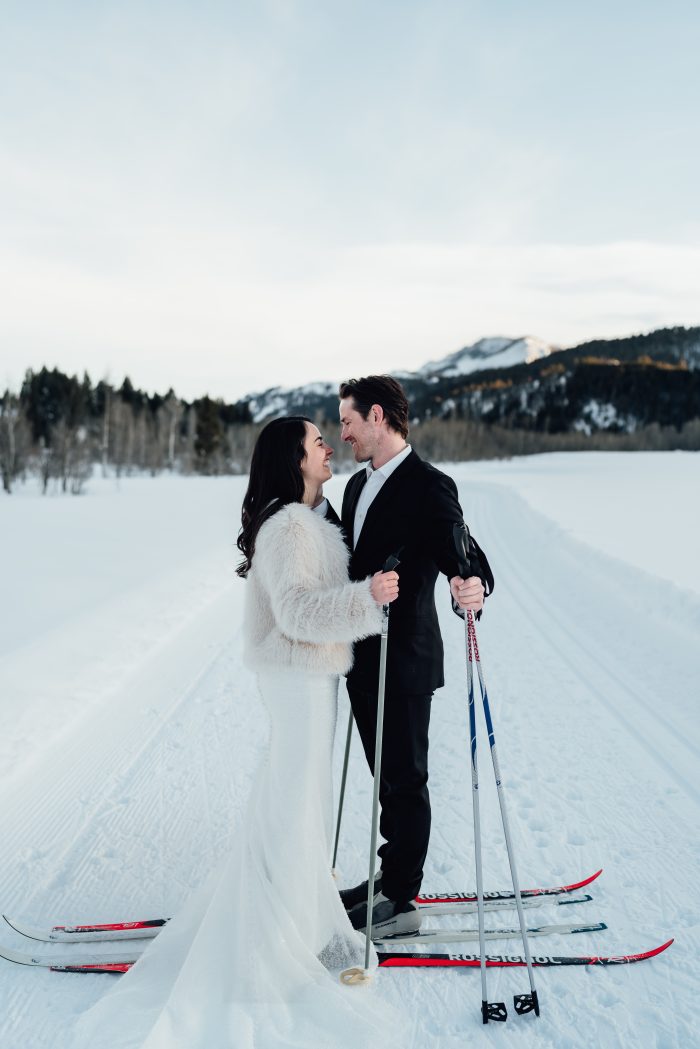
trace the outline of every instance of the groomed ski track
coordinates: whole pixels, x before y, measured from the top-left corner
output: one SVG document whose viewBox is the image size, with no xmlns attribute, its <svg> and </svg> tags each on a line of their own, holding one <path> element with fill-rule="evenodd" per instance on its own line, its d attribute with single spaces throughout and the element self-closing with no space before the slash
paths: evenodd
<svg viewBox="0 0 700 1049">
<path fill-rule="evenodd" d="M 698 935 L 698 729 L 692 712 L 700 601 L 650 572 L 645 574 L 574 540 L 506 486 L 470 480 L 468 465 L 454 468 L 467 521 L 488 552 L 497 580 L 497 591 L 478 630 L 522 884 L 552 884 L 606 868 L 592 890 L 596 902 L 572 910 L 571 921 L 604 920 L 608 931 L 576 936 L 576 952 L 606 955 L 644 950 L 675 935 L 677 941 L 665 955 L 640 965 L 610 970 L 548 970 L 537 977 L 543 1016 L 512 1018 L 494 1031 L 480 1024 L 478 975 L 465 971 L 378 972 L 373 990 L 421 1019 L 423 1044 L 449 1049 L 466 1044 L 546 1047 L 633 1046 L 669 1049 L 700 1044 L 696 1003 Z M 22 679 L 27 708 L 41 718 L 42 659 L 56 653 L 53 698 L 61 711 L 61 652 L 72 645 L 71 696 L 60 731 L 47 716 L 44 747 L 33 746 L 1 787 L 0 825 L 4 861 L 0 882 L 2 910 L 30 921 L 82 921 L 176 912 L 178 905 L 225 849 L 228 830 L 240 810 L 265 736 L 251 677 L 240 663 L 241 583 L 231 577 L 235 551 L 224 530 L 209 554 L 182 567 L 159 607 L 145 583 L 91 608 L 89 622 L 82 611 L 0 663 L 2 691 Z M 435 696 L 431 737 L 431 789 L 434 823 L 424 887 L 425 892 L 473 887 L 470 783 L 466 736 L 463 633 L 439 582 L 439 604 L 446 650 L 446 687 Z M 75 1016 L 109 988 L 108 977 L 66 976 L 4 965 L 0 973 L 0 1043 L 4 1049 L 62 1049 Z M 354 740 L 339 865 L 347 883 L 365 877 L 371 783 Z M 481 749 L 485 883 L 506 886 L 509 878 L 488 751 Z M 197 483 L 203 514 L 221 509 L 221 486 L 227 486 L 233 523 L 244 479 Z M 528 987 L 523 972 L 494 970 L 489 976 L 489 998 L 510 1000 Z M 186 479 L 170 486 L 162 513 L 173 514 L 192 492 Z M 513 926 L 513 914 L 490 915 L 490 925 Z M 100 651 L 80 648 L 87 633 L 102 640 Z M 327 492 L 338 506 L 344 479 L 336 479 Z M 552 938 L 542 952 L 562 955 L 562 941 Z M 27 941 L 8 933 L 8 946 L 26 950 Z M 464 916 L 445 917 L 445 927 L 465 926 Z M 544 904 L 537 924 L 556 920 Z M 348 700 L 341 689 L 341 734 Z"/>
</svg>

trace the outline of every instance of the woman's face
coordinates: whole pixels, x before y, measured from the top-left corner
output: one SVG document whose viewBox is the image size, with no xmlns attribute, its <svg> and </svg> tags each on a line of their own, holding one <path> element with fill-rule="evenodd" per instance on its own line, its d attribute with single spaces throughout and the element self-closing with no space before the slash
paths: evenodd
<svg viewBox="0 0 700 1049">
<path fill-rule="evenodd" d="M 318 487 L 331 478 L 332 474 L 330 466 L 330 459 L 333 454 L 333 450 L 324 440 L 318 429 L 312 422 L 305 423 L 306 435 L 304 440 L 305 458 L 300 464 L 305 483 L 309 488 Z"/>
</svg>

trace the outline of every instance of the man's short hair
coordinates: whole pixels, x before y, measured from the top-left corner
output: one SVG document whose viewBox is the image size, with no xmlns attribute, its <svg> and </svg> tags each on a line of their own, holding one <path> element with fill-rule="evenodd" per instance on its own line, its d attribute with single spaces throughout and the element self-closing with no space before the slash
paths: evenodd
<svg viewBox="0 0 700 1049">
<path fill-rule="evenodd" d="M 373 375 L 357 379 L 350 379 L 340 384 L 339 391 L 340 399 L 353 398 L 355 409 L 366 419 L 373 404 L 381 405 L 389 427 L 405 439 L 408 435 L 408 403 L 404 390 L 400 383 L 389 375 Z"/>
</svg>

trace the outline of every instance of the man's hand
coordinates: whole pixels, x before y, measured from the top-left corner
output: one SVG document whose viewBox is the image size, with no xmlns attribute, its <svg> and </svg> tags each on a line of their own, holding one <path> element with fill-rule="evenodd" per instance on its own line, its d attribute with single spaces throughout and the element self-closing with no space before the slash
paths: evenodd
<svg viewBox="0 0 700 1049">
<path fill-rule="evenodd" d="M 399 576 L 395 571 L 383 572 L 374 573 L 370 586 L 370 592 L 376 603 L 381 606 L 392 602 L 397 599 L 399 591 Z"/>
<path fill-rule="evenodd" d="M 473 576 L 466 579 L 456 576 L 450 579 L 450 588 L 453 599 L 461 609 L 470 609 L 474 611 L 480 611 L 483 607 L 485 593 L 483 583 L 479 577 Z"/>
</svg>

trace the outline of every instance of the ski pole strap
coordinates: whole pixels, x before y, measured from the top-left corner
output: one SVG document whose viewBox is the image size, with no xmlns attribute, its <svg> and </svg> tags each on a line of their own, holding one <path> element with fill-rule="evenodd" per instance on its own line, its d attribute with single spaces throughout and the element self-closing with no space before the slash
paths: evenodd
<svg viewBox="0 0 700 1049">
<path fill-rule="evenodd" d="M 495 584 L 493 573 L 485 554 L 470 532 L 468 526 L 463 521 L 453 524 L 453 541 L 456 552 L 459 572 L 462 577 L 477 576 L 481 579 L 487 596 L 493 592 Z"/>
</svg>

